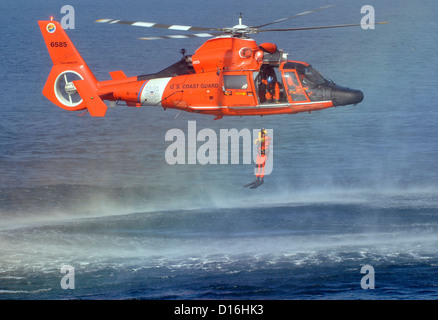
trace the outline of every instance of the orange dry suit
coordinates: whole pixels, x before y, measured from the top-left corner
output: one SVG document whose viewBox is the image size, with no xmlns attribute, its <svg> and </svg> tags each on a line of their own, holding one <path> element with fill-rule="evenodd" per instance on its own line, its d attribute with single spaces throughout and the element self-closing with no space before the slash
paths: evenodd
<svg viewBox="0 0 438 320">
<path fill-rule="evenodd" d="M 265 167 L 266 161 L 269 156 L 269 148 L 271 141 L 271 139 L 267 134 L 266 130 L 263 129 L 259 134 L 259 138 L 255 140 L 255 144 L 257 144 L 258 156 L 257 154 L 256 164 L 257 172 L 256 170 L 256 175 L 257 179 L 261 178 L 262 179 L 264 178 L 265 172 Z"/>
</svg>

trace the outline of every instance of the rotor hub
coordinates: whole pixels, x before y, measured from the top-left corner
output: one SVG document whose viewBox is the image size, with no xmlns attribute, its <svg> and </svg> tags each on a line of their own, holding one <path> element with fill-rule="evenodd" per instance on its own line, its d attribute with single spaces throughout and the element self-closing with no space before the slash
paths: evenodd
<svg viewBox="0 0 438 320">
<path fill-rule="evenodd" d="M 72 95 L 77 93 L 77 90 L 73 82 L 67 82 L 65 85 L 65 91 L 68 95 Z"/>
</svg>

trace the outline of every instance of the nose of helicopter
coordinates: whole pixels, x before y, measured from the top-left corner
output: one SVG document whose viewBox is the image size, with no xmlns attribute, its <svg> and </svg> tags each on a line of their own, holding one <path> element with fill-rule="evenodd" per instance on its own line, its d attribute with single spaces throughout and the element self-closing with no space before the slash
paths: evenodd
<svg viewBox="0 0 438 320">
<path fill-rule="evenodd" d="M 363 92 L 359 90 L 347 88 L 339 86 L 336 85 L 336 86 L 332 88 L 331 93 L 331 97 L 334 105 L 337 106 L 351 105 L 352 104 L 354 105 L 359 103 L 363 100 L 364 96 Z"/>
</svg>

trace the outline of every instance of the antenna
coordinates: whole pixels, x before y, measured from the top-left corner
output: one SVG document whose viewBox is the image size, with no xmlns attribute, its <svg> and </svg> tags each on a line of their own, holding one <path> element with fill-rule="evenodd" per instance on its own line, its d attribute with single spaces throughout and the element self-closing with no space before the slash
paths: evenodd
<svg viewBox="0 0 438 320">
<path fill-rule="evenodd" d="M 180 52 L 183 56 L 184 58 L 186 51 L 186 50 L 187 49 L 184 48 L 180 49 Z"/>
</svg>

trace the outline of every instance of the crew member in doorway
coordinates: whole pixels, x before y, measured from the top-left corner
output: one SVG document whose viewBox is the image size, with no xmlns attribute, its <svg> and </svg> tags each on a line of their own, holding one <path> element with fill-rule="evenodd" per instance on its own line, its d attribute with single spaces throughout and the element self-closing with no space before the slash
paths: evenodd
<svg viewBox="0 0 438 320">
<path fill-rule="evenodd" d="M 274 102 L 278 103 L 280 100 L 280 90 L 279 85 L 277 81 L 275 81 L 274 77 L 270 75 L 270 76 L 267 77 L 266 82 L 266 95 L 265 95 L 267 102 Z"/>
</svg>

